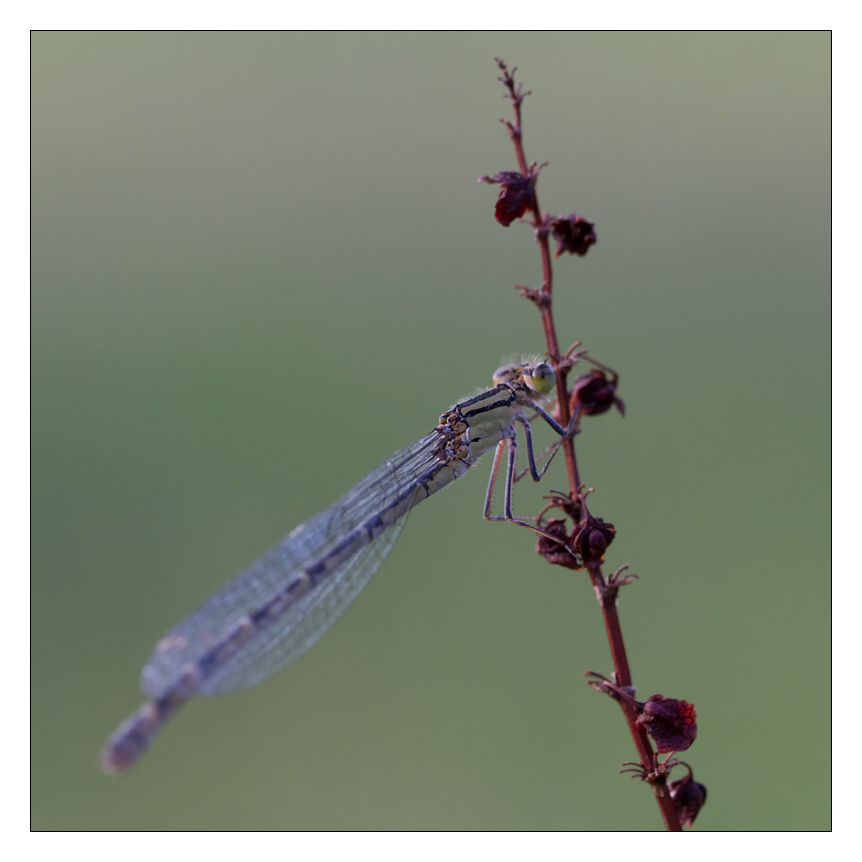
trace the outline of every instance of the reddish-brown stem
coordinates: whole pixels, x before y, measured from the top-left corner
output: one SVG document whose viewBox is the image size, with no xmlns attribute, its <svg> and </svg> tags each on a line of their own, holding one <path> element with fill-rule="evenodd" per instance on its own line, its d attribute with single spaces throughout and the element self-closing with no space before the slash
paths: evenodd
<svg viewBox="0 0 862 862">
<path fill-rule="evenodd" d="M 602 574 L 600 565 L 596 563 L 588 564 L 588 570 L 603 613 L 606 631 L 614 665 L 616 685 L 623 687 L 632 686 L 632 681 L 622 633 L 617 610 L 617 602 L 618 594 L 616 589 L 608 588 Z"/>
<path fill-rule="evenodd" d="M 567 367 L 559 368 L 560 352 L 554 323 L 552 307 L 553 270 L 548 238 L 548 231 L 539 203 L 538 196 L 534 189 L 532 207 L 533 223 L 541 257 L 542 275 L 541 301 L 535 302 L 540 312 L 548 354 L 555 366 L 558 409 L 560 414 L 560 422 L 565 428 L 570 418 L 567 388 Z M 514 123 L 503 120 L 515 149 L 516 157 L 522 174 L 526 176 L 530 171 L 523 148 L 520 107 L 523 96 L 516 88 L 515 82 L 502 62 L 498 60 L 498 64 L 504 74 L 503 81 L 509 91 L 514 113 Z M 573 441 L 565 440 L 563 447 L 570 487 L 574 495 L 581 485 Z"/>
<path fill-rule="evenodd" d="M 618 587 L 609 587 L 602 574 L 600 564 L 589 564 L 588 571 L 602 611 L 605 628 L 614 666 L 614 678 L 617 685 L 621 688 L 632 686 L 632 682 L 617 607 Z M 646 731 L 637 724 L 637 709 L 632 701 L 621 699 L 619 702 L 637 750 L 641 764 L 646 771 L 651 771 L 655 762 L 655 756 Z M 662 775 L 652 780 L 651 784 L 667 830 L 672 831 L 683 831 L 676 810 L 668 791 L 666 777 Z"/>
<path fill-rule="evenodd" d="M 565 427 L 570 420 L 569 399 L 567 387 L 568 368 L 560 363 L 561 357 L 553 314 L 553 272 L 549 241 L 549 225 L 541 210 L 534 186 L 531 208 L 536 239 L 540 249 L 542 272 L 542 289 L 530 295 L 540 312 L 549 357 L 555 365 L 559 422 Z M 666 776 L 655 771 L 656 757 L 646 731 L 637 724 L 638 711 L 632 698 L 620 698 L 620 704 L 644 771 L 648 776 L 667 831 L 683 831 L 674 804 L 669 794 Z M 601 608 L 615 671 L 615 682 L 620 688 L 631 686 L 632 681 L 617 608 L 618 586 L 609 585 L 602 574 L 600 565 L 596 563 L 588 565 L 588 571 Z M 514 113 L 514 122 L 503 120 L 513 144 L 521 173 L 526 177 L 531 171 L 523 147 L 521 120 L 521 103 L 524 95 L 503 62 L 498 60 L 498 65 L 503 73 L 502 81 L 508 90 Z M 567 439 L 563 443 L 572 500 L 576 496 L 581 485 L 575 452 L 574 439 Z"/>
</svg>

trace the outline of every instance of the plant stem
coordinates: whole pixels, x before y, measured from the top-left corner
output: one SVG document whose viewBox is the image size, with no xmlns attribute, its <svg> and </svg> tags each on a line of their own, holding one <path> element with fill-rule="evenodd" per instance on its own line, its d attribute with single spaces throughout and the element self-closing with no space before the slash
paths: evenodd
<svg viewBox="0 0 862 862">
<path fill-rule="evenodd" d="M 537 194 L 534 189 L 532 210 L 535 233 L 540 249 L 542 272 L 542 287 L 535 302 L 540 311 L 548 354 L 555 366 L 558 407 L 561 426 L 566 427 L 570 418 L 569 402 L 567 388 L 568 367 L 559 368 L 560 352 L 554 323 L 552 307 L 553 272 L 547 228 L 539 203 Z M 517 87 L 514 80 L 502 62 L 498 60 L 498 64 L 504 74 L 503 81 L 509 90 L 514 112 L 514 123 L 503 120 L 513 144 L 521 173 L 526 176 L 530 171 L 523 148 L 520 106 L 524 96 Z M 580 486 L 579 475 L 573 440 L 564 440 L 563 447 L 570 487 L 574 493 Z"/>
<path fill-rule="evenodd" d="M 559 421 L 565 428 L 571 418 L 567 382 L 569 366 L 562 362 L 553 314 L 553 270 L 549 244 L 549 228 L 547 216 L 542 214 L 535 188 L 531 208 L 536 239 L 540 249 L 542 272 L 542 289 L 528 294 L 540 311 L 548 354 L 555 367 Z M 590 563 L 587 568 L 601 608 L 614 667 L 616 685 L 621 688 L 633 685 L 617 608 L 618 586 L 606 582 L 599 563 Z M 638 713 L 633 700 L 624 698 L 619 701 L 645 773 L 652 788 L 668 831 L 683 831 L 674 804 L 669 794 L 666 776 L 656 771 L 656 756 L 646 731 L 637 724 Z M 503 74 L 502 80 L 508 91 L 514 114 L 514 122 L 503 120 L 513 144 L 521 173 L 526 177 L 531 171 L 523 147 L 521 117 L 521 102 L 528 93 L 523 93 L 505 64 L 498 59 L 497 63 Z M 581 486 L 573 438 L 563 442 L 571 496 L 575 500 Z"/>
</svg>

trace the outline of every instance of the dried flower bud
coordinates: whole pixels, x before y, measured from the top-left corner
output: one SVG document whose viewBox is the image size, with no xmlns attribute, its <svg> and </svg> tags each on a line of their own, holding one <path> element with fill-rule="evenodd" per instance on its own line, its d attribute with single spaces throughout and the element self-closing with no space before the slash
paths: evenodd
<svg viewBox="0 0 862 862">
<path fill-rule="evenodd" d="M 537 174 L 524 175 L 514 171 L 503 171 L 498 173 L 493 177 L 483 176 L 479 178 L 479 182 L 498 183 L 502 186 L 495 208 L 495 219 L 504 226 L 508 226 L 515 220 L 521 217 L 534 203 L 534 190 Z"/>
<path fill-rule="evenodd" d="M 556 218 L 550 223 L 553 234 L 557 242 L 557 248 L 555 252 L 555 257 L 559 257 L 565 252 L 584 256 L 591 245 L 597 241 L 593 223 L 572 212 L 569 216 Z"/>
<path fill-rule="evenodd" d="M 570 399 L 570 408 L 572 412 L 579 408 L 582 415 L 598 415 L 607 411 L 610 407 L 615 405 L 622 415 L 625 415 L 625 404 L 616 394 L 618 379 L 616 375 L 609 379 L 603 371 L 593 368 L 589 373 L 579 376 L 574 382 Z"/>
<path fill-rule="evenodd" d="M 575 570 L 579 570 L 583 567 L 576 558 L 559 544 L 547 536 L 539 534 L 536 546 L 536 552 L 552 564 L 559 565 Z M 566 525 L 565 519 L 551 519 L 542 526 L 544 532 L 555 538 L 559 538 L 560 542 L 569 543 L 570 539 Z"/>
<path fill-rule="evenodd" d="M 615 537 L 615 529 L 614 525 L 588 514 L 586 520 L 576 526 L 573 535 L 573 542 L 575 549 L 582 557 L 585 563 L 602 561 L 607 547 Z"/>
<path fill-rule="evenodd" d="M 645 728 L 656 743 L 658 753 L 667 753 L 687 750 L 695 740 L 697 733 L 696 714 L 694 706 L 682 700 L 667 698 L 657 694 L 650 697 L 646 703 L 640 705 L 641 711 L 636 723 Z"/>
<path fill-rule="evenodd" d="M 688 776 L 669 783 L 668 788 L 676 807 L 680 822 L 684 825 L 691 827 L 700 810 L 705 803 L 707 796 L 707 788 L 702 784 L 694 781 L 693 774 L 689 768 Z"/>
</svg>

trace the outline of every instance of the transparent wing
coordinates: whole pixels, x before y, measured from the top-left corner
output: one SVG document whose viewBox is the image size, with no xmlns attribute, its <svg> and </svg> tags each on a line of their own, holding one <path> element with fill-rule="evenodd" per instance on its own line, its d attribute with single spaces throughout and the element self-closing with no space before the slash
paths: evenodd
<svg viewBox="0 0 862 862">
<path fill-rule="evenodd" d="M 257 684 L 295 660 L 313 645 L 335 622 L 365 587 L 395 543 L 407 519 L 405 514 L 371 543 L 344 564 L 343 568 L 326 579 L 289 609 L 272 633 L 265 632 L 262 637 L 254 638 L 215 674 L 201 686 L 200 694 L 213 695 Z"/>
<path fill-rule="evenodd" d="M 233 630 L 242 618 L 259 608 L 313 563 L 325 557 L 343 538 L 391 506 L 435 465 L 440 436 L 435 431 L 388 458 L 329 508 L 297 527 L 282 541 L 204 602 L 202 606 L 169 631 L 157 646 L 141 676 L 141 689 L 150 698 L 159 698 L 174 684 L 188 663 L 194 663 Z M 201 687 L 206 694 L 253 684 L 294 659 L 318 639 L 369 580 L 399 533 L 403 520 L 393 524 L 296 603 L 284 616 L 259 632 L 244 645 L 237 656 Z M 246 671 L 231 671 L 245 653 L 256 657 Z"/>
</svg>

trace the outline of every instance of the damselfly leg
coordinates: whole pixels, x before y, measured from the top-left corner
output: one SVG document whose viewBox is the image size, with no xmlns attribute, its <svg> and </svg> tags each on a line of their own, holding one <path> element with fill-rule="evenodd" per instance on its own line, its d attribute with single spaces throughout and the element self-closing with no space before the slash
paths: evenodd
<svg viewBox="0 0 862 862">
<path fill-rule="evenodd" d="M 519 475 L 516 470 L 518 442 L 514 424 L 509 434 L 497 444 L 492 465 L 482 516 L 488 521 L 506 521 L 527 528 L 559 544 L 559 539 L 551 535 L 535 525 L 528 522 L 528 518 L 515 517 L 512 508 L 513 485 L 529 471 L 534 482 L 539 482 L 546 472 L 554 456 L 564 441 L 571 438 L 576 433 L 579 411 L 575 411 L 565 429 L 538 405 L 534 405 L 537 415 L 541 416 L 560 436 L 554 445 L 543 454 L 551 453 L 540 472 L 537 466 L 530 423 L 528 419 L 524 418 L 517 420 L 523 425 L 529 466 Z M 495 516 L 491 514 L 497 479 L 503 459 L 506 452 L 508 456 L 505 482 L 503 516 Z"/>
</svg>

